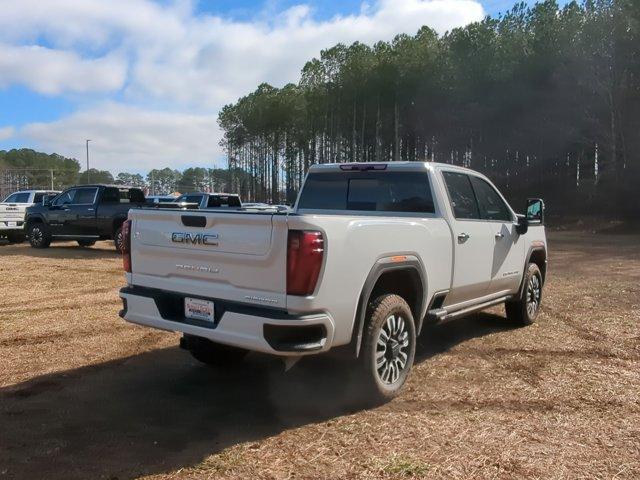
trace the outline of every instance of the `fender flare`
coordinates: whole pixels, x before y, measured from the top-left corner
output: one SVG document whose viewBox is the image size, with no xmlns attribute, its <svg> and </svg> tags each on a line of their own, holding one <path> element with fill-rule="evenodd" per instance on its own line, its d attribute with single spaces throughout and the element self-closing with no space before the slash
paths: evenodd
<svg viewBox="0 0 640 480">
<path fill-rule="evenodd" d="M 524 283 L 528 265 L 529 265 L 532 256 L 534 252 L 539 251 L 544 252 L 545 258 L 545 265 L 547 262 L 547 253 L 545 245 L 531 245 L 525 258 L 525 262 L 523 268 L 523 272 L 521 281 L 520 286 L 518 290 L 518 299 L 522 296 L 525 284 Z M 543 285 L 546 280 L 546 274 L 543 273 Z M 546 273 L 546 267 L 545 270 Z"/>
<path fill-rule="evenodd" d="M 406 260 L 400 261 L 394 261 L 390 259 L 393 257 L 385 257 L 378 260 L 371 269 L 366 279 L 360 294 L 358 302 L 352 335 L 351 348 L 357 358 L 359 355 L 366 316 L 366 312 L 370 297 L 376 284 L 382 275 L 391 271 L 404 270 L 416 272 L 421 283 L 422 290 L 419 295 L 415 309 L 418 313 L 418 318 L 414 319 L 416 323 L 416 336 L 420 333 L 426 313 L 427 301 L 426 297 L 427 287 L 427 278 L 425 269 L 422 263 L 417 257 L 407 255 Z"/>
<path fill-rule="evenodd" d="M 46 225 L 50 225 L 49 224 L 45 216 L 41 214 L 37 213 L 38 214 L 32 214 L 26 217 L 24 223 L 24 229 L 28 228 L 29 224 L 36 220 Z"/>
</svg>

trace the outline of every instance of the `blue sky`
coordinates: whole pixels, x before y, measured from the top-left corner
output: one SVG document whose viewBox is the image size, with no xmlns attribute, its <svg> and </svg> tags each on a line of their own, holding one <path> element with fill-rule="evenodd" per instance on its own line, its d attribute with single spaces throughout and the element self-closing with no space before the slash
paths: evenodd
<svg viewBox="0 0 640 480">
<path fill-rule="evenodd" d="M 424 23 L 441 32 L 509 9 L 514 2 L 499 0 L 367 0 L 321 0 L 313 1 L 277 0 L 65 0 L 0 0 L 0 149 L 28 147 L 83 159 L 84 138 L 92 138 L 92 157 L 96 166 L 107 170 L 144 172 L 150 168 L 223 165 L 216 118 L 218 110 L 264 81 L 277 85 L 296 80 L 303 63 L 321 50 L 338 42 L 389 40 L 397 33 L 414 33 Z"/>
</svg>

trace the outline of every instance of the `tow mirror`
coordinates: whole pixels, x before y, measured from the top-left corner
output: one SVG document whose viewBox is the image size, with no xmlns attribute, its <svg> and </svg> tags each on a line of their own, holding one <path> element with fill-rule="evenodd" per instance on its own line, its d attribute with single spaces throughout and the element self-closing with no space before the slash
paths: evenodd
<svg viewBox="0 0 640 480">
<path fill-rule="evenodd" d="M 523 235 L 527 233 L 529 226 L 534 225 L 544 225 L 544 203 L 542 199 L 528 199 L 526 206 L 526 215 L 518 215 L 516 230 L 517 234 Z"/>
<path fill-rule="evenodd" d="M 542 199 L 528 199 L 527 202 L 526 218 L 529 225 L 544 225 L 544 203 Z"/>
</svg>

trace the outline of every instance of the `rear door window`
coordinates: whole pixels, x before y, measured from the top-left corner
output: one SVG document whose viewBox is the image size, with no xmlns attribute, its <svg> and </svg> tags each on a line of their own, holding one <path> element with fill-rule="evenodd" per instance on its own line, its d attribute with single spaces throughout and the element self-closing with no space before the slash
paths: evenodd
<svg viewBox="0 0 640 480">
<path fill-rule="evenodd" d="M 311 173 L 306 180 L 297 208 L 304 209 L 333 210 L 384 212 L 427 213 L 431 214 L 435 212 L 434 203 L 427 172 L 344 172 Z"/>
<path fill-rule="evenodd" d="M 468 175 L 462 173 L 445 171 L 443 176 L 448 191 L 453 212 L 456 219 L 481 219 L 478 204 Z"/>
<path fill-rule="evenodd" d="M 76 193 L 71 204 L 77 205 L 94 204 L 95 198 L 97 192 L 97 188 L 79 188 Z"/>
</svg>

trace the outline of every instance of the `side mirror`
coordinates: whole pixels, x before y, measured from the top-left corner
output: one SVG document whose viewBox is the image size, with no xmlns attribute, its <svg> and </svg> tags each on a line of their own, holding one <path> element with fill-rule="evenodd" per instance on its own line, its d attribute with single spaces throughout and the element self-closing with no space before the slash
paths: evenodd
<svg viewBox="0 0 640 480">
<path fill-rule="evenodd" d="M 529 226 L 533 226 L 544 225 L 544 203 L 542 199 L 528 199 L 526 206 L 526 214 L 517 216 L 516 232 L 520 235 L 527 234 Z"/>
<path fill-rule="evenodd" d="M 530 226 L 531 225 L 544 225 L 544 203 L 542 199 L 528 199 L 527 201 L 526 218 Z"/>
</svg>

